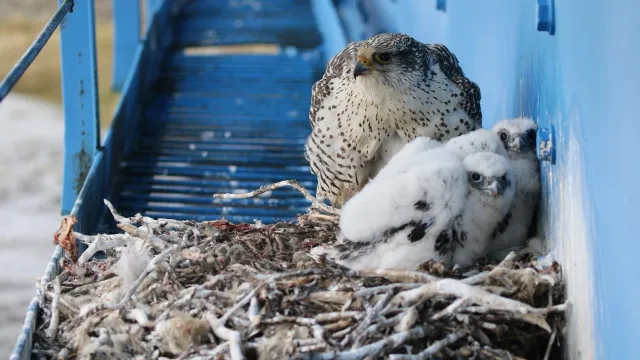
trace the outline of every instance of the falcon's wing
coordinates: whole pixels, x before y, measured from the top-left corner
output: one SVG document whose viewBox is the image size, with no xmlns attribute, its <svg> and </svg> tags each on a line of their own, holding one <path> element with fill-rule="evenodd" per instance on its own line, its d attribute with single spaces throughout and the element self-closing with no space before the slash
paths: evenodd
<svg viewBox="0 0 640 360">
<path fill-rule="evenodd" d="M 357 192 L 367 180 L 371 169 L 367 164 L 370 159 L 371 148 L 378 144 L 363 136 L 357 145 L 347 143 L 347 137 L 354 134 L 347 132 L 347 115 L 341 117 L 336 109 L 343 101 L 347 102 L 347 90 L 340 87 L 339 82 L 351 71 L 359 42 L 353 42 L 348 45 L 328 62 L 324 76 L 312 86 L 312 96 L 309 118 L 312 130 L 305 143 L 305 157 L 309 162 L 312 173 L 316 174 L 318 181 L 317 196 L 327 198 L 333 206 L 341 206 L 343 202 Z"/>
<path fill-rule="evenodd" d="M 332 58 L 328 62 L 323 77 L 312 86 L 311 103 L 309 118 L 312 127 L 313 129 L 318 121 L 316 117 L 318 111 L 323 105 L 325 99 L 332 95 L 335 95 L 335 89 L 331 89 L 330 84 L 331 80 L 339 77 L 349 68 L 356 56 L 357 47 L 360 42 L 352 42 Z"/>
<path fill-rule="evenodd" d="M 474 122 L 470 130 L 474 130 L 478 128 L 482 127 L 482 116 L 480 104 L 481 94 L 479 86 L 475 83 L 466 77 L 462 69 L 456 56 L 443 44 L 426 44 L 426 50 L 429 54 L 432 63 L 438 64 L 441 70 L 448 79 L 459 87 L 462 93 L 463 100 L 460 105 L 464 111 L 468 114 L 470 119 Z"/>
</svg>

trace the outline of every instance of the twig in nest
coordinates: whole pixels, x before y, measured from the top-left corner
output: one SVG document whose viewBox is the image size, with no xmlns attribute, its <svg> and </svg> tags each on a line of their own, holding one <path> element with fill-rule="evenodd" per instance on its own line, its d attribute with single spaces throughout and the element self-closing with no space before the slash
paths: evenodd
<svg viewBox="0 0 640 360">
<path fill-rule="evenodd" d="M 61 285 L 59 277 L 54 278 L 54 294 L 51 307 L 52 315 L 49 327 L 47 328 L 46 333 L 49 338 L 53 340 L 57 333 L 59 325 L 59 311 L 58 307 L 61 296 Z"/>
<path fill-rule="evenodd" d="M 393 334 L 377 342 L 355 349 L 338 353 L 332 352 L 320 353 L 300 356 L 295 359 L 316 360 L 353 360 L 362 359 L 367 357 L 371 358 L 375 358 L 381 355 L 386 350 L 395 348 L 409 341 L 424 338 L 431 331 L 423 327 L 417 327 L 410 330 Z"/>
<path fill-rule="evenodd" d="M 366 288 L 356 291 L 353 295 L 356 297 L 366 297 L 380 293 L 383 293 L 388 291 L 401 290 L 410 290 L 419 287 L 423 285 L 423 283 L 394 283 L 390 284 L 384 285 L 374 287 Z"/>
<path fill-rule="evenodd" d="M 448 306 L 446 308 L 435 314 L 431 317 L 431 320 L 435 321 L 440 319 L 443 317 L 453 314 L 453 313 L 467 302 L 467 298 L 459 298 L 453 302 Z"/>
<path fill-rule="evenodd" d="M 545 353 L 543 360 L 547 360 L 550 358 L 551 352 L 557 333 L 557 329 L 554 325 L 553 331 L 550 337 Z"/>
<path fill-rule="evenodd" d="M 133 222 L 129 219 L 121 215 L 117 212 L 112 204 L 106 199 L 102 199 L 105 204 L 109 209 L 114 219 L 117 222 L 121 224 L 133 225 Z"/>
<path fill-rule="evenodd" d="M 461 330 L 454 333 L 449 334 L 444 338 L 440 340 L 436 341 L 426 349 L 418 354 L 414 355 L 409 355 L 393 354 L 388 357 L 392 360 L 424 360 L 429 359 L 438 352 L 447 346 L 452 344 L 467 335 L 466 331 Z"/>
<path fill-rule="evenodd" d="M 251 300 L 257 293 L 267 283 L 262 283 L 256 287 L 230 309 L 217 321 L 221 325 L 219 326 L 224 326 L 226 322 L 235 312 L 245 305 L 251 301 Z"/>
<path fill-rule="evenodd" d="M 438 278 L 429 274 L 425 272 L 413 271 L 409 270 L 389 269 L 369 269 L 365 270 L 360 270 L 355 272 L 357 276 L 364 277 L 383 277 L 388 279 L 392 281 L 409 282 L 418 282 L 427 283 L 439 280 Z"/>
<path fill-rule="evenodd" d="M 123 308 L 131 299 L 136 290 L 148 275 L 154 270 L 157 265 L 173 252 L 177 250 L 179 246 L 174 244 L 173 246 L 165 250 L 151 260 L 145 269 L 139 276 L 129 290 L 125 294 L 119 303 L 115 304 L 96 304 L 84 309 L 80 315 L 81 318 L 97 311 L 104 310 L 115 310 Z"/>
<path fill-rule="evenodd" d="M 507 269 L 511 267 L 513 263 L 513 261 L 516 257 L 516 253 L 512 251 L 494 268 L 490 271 L 486 271 L 467 278 L 462 280 L 461 281 L 469 285 L 475 285 L 481 283 L 486 279 L 501 269 Z"/>
<path fill-rule="evenodd" d="M 313 206 L 331 215 L 338 215 L 340 211 L 321 202 L 315 197 L 310 194 L 307 190 L 295 180 L 284 180 L 279 182 L 263 186 L 253 191 L 247 193 L 231 194 L 214 194 L 213 198 L 234 199 L 238 199 L 251 198 L 266 192 L 274 190 L 282 187 L 289 186 L 298 190 L 305 198 L 311 202 Z"/>
<path fill-rule="evenodd" d="M 392 297 L 392 292 L 387 292 L 367 313 L 365 318 L 348 337 L 345 338 L 344 343 L 345 344 L 349 341 L 354 340 L 352 347 L 354 349 L 360 346 L 362 340 L 361 335 L 365 333 L 366 330 L 372 322 L 374 322 L 386 305 L 388 304 Z"/>
<path fill-rule="evenodd" d="M 323 214 L 315 212 L 310 212 L 300 217 L 304 220 L 323 221 L 338 222 L 338 218 L 337 215 L 331 215 Z"/>
<path fill-rule="evenodd" d="M 420 304 L 428 299 L 438 295 L 442 295 L 455 296 L 459 298 L 468 298 L 470 302 L 476 303 L 492 310 L 510 312 L 513 316 L 531 324 L 536 325 L 551 333 L 551 330 L 542 313 L 549 310 L 534 308 L 522 302 L 490 293 L 482 289 L 468 285 L 460 281 L 453 279 L 443 279 L 438 281 L 428 284 L 416 289 L 404 291 L 397 294 L 391 302 L 395 304 L 401 304 L 405 306 L 413 304 Z"/>
<path fill-rule="evenodd" d="M 94 237 L 88 237 L 82 234 L 76 233 L 81 241 L 85 242 L 85 240 L 91 241 L 89 246 L 82 254 L 78 260 L 78 264 L 82 264 L 86 262 L 97 253 L 100 251 L 104 251 L 118 247 L 122 247 L 134 239 L 126 235 L 119 234 L 113 235 L 105 235 L 99 234 Z"/>
<path fill-rule="evenodd" d="M 241 336 L 239 332 L 226 328 L 223 323 L 219 321 L 213 313 L 207 312 L 205 316 L 213 332 L 217 336 L 221 339 L 229 342 L 230 350 L 230 355 L 232 360 L 241 360 L 245 359 L 241 346 Z"/>
</svg>

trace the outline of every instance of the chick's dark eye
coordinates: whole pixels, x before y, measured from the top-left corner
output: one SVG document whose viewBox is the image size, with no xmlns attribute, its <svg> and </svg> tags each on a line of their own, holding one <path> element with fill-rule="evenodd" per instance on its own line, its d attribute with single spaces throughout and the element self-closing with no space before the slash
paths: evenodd
<svg viewBox="0 0 640 360">
<path fill-rule="evenodd" d="M 391 59 L 391 54 L 389 53 L 380 53 L 375 55 L 375 60 L 380 63 L 386 63 L 390 61 Z"/>
<path fill-rule="evenodd" d="M 502 141 L 506 141 L 508 137 L 507 133 L 503 131 L 502 130 L 499 134 L 500 138 Z"/>
<path fill-rule="evenodd" d="M 481 180 L 481 175 L 477 173 L 472 173 L 471 175 L 471 179 L 475 182 L 477 182 Z"/>
</svg>

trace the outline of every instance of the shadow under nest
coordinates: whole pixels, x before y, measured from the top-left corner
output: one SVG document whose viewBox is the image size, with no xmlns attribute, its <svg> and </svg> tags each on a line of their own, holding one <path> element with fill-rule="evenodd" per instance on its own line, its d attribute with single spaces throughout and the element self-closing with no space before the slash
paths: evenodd
<svg viewBox="0 0 640 360">
<path fill-rule="evenodd" d="M 485 264 L 466 274 L 446 271 L 441 264 L 430 262 L 415 270 L 351 270 L 309 255 L 310 248 L 334 241 L 338 230 L 337 223 L 303 215 L 295 223 L 259 224 L 232 224 L 225 220 L 197 222 L 121 216 L 105 201 L 124 234 L 87 236 L 72 231 L 75 219 L 66 217 L 55 239 L 65 251 L 64 271 L 50 283 L 42 285 L 42 297 L 32 354 L 32 358 L 114 359 L 419 359 L 561 359 L 566 303 L 559 264 L 555 263 L 544 266 L 534 260 L 511 253 L 499 264 Z M 77 256 L 76 239 L 90 246 L 81 256 Z M 99 251 L 107 255 L 105 260 L 91 259 Z"/>
</svg>

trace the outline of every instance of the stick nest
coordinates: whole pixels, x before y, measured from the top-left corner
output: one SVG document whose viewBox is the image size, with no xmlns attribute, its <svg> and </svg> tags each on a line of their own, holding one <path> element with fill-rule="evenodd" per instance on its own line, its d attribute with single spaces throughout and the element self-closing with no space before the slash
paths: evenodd
<svg viewBox="0 0 640 360">
<path fill-rule="evenodd" d="M 153 219 L 137 215 L 131 218 L 121 216 L 105 201 L 124 234 L 90 236 L 66 231 L 59 232 L 56 238 L 68 254 L 76 255 L 75 239 L 90 245 L 77 261 L 64 259 L 66 270 L 43 288 L 38 323 L 33 344 L 34 358 L 124 359 L 425 359 L 436 357 L 440 359 L 547 359 L 557 351 L 564 324 L 565 304 L 559 266 L 555 263 L 545 266 L 509 254 L 501 263 L 481 265 L 473 275 L 445 271 L 442 264 L 428 263 L 415 271 L 385 270 L 355 271 L 309 256 L 309 250 L 314 246 L 333 242 L 338 230 L 335 222 L 303 215 L 297 223 L 259 224 L 233 224 L 224 220 L 200 222 Z M 96 253 L 107 256 L 92 257 Z"/>
</svg>

